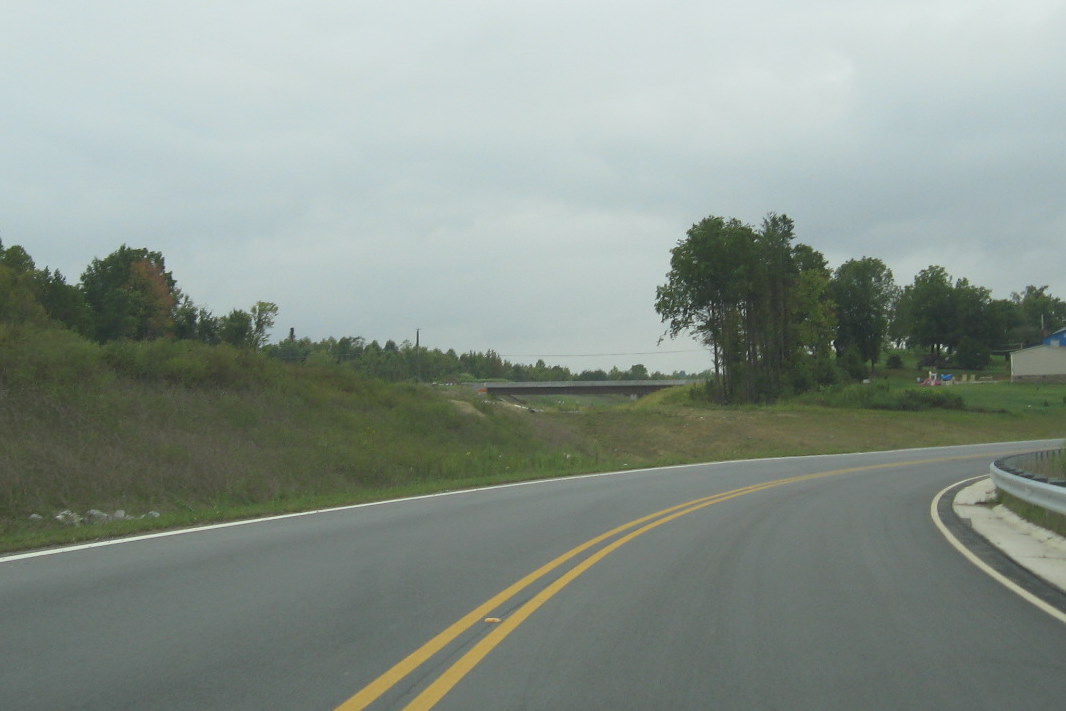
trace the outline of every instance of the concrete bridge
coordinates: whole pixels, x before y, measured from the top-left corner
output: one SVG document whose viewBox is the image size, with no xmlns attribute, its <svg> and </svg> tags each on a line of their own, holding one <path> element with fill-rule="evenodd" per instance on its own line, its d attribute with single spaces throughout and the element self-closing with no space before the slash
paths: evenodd
<svg viewBox="0 0 1066 711">
<path fill-rule="evenodd" d="M 584 381 L 514 382 L 485 382 L 477 385 L 480 392 L 500 396 L 520 397 L 524 396 L 566 394 L 599 395 L 620 394 L 638 397 L 670 387 L 689 385 L 700 381 L 692 379 L 671 379 L 665 380 Z"/>
</svg>

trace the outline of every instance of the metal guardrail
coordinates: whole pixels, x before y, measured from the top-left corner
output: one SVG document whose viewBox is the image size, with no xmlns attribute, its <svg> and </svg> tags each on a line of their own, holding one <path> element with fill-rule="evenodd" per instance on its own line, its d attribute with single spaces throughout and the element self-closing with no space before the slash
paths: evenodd
<svg viewBox="0 0 1066 711">
<path fill-rule="evenodd" d="M 1066 482 L 1062 468 L 1063 450 L 1059 449 L 1013 456 L 993 462 L 990 466 L 991 477 L 997 488 L 1026 502 L 1066 516 Z"/>
</svg>

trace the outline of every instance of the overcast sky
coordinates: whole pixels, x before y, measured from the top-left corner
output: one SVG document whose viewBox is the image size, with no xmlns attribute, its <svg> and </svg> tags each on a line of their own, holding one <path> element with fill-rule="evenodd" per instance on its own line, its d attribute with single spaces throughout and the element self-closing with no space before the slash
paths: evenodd
<svg viewBox="0 0 1066 711">
<path fill-rule="evenodd" d="M 295 328 L 297 336 L 408 340 L 433 348 L 498 352 L 514 362 L 545 361 L 578 370 L 644 363 L 650 370 L 703 370 L 710 360 L 688 337 L 656 344 L 664 329 L 654 309 L 655 286 L 664 283 L 671 251 L 692 224 L 712 214 L 756 224 L 771 210 L 794 218 L 798 240 L 822 252 L 833 266 L 864 255 L 884 260 L 902 286 L 932 263 L 1006 298 L 1032 283 L 1066 299 L 1066 14 L 1063 0 L 554 1 L 394 0 L 205 1 L 1 0 L 0 13 L 0 241 L 24 246 L 39 266 L 59 269 L 75 284 L 89 262 L 126 244 L 160 251 L 183 292 L 218 315 L 264 300 L 279 304 L 275 340 Z"/>
</svg>

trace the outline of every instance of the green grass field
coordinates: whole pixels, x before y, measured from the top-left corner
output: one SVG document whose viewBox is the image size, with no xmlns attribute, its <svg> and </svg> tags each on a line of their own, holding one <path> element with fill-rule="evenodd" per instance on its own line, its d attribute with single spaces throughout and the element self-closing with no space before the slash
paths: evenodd
<svg viewBox="0 0 1066 711">
<path fill-rule="evenodd" d="M 80 373 L 31 378 L 0 390 L 0 549 L 6 550 L 79 541 L 146 530 L 323 507 L 507 481 L 648 466 L 734 459 L 1062 437 L 1066 434 L 1066 386 L 1013 385 L 1008 382 L 929 388 L 913 386 L 914 372 L 886 373 L 869 385 L 850 386 L 765 407 L 717 407 L 692 397 L 693 388 L 675 388 L 638 400 L 593 397 L 531 398 L 532 411 L 509 402 L 488 400 L 468 386 L 391 385 L 363 379 L 339 367 L 292 367 L 211 354 L 219 362 L 206 369 L 198 358 L 182 354 L 145 361 L 137 350 L 109 355 L 127 360 L 105 368 L 87 354 Z M 160 513 L 158 518 L 71 527 L 53 520 L 63 509 Z M 897 409 L 901 402 L 918 410 Z"/>
</svg>

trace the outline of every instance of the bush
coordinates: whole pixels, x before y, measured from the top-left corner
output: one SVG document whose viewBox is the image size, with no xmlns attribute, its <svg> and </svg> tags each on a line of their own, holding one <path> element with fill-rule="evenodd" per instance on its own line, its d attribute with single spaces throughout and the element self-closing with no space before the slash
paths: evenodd
<svg viewBox="0 0 1066 711">
<path fill-rule="evenodd" d="M 903 368 L 903 361 L 901 357 L 897 352 L 889 355 L 886 361 L 886 368 L 890 369 L 894 369 L 898 370 Z"/>
<path fill-rule="evenodd" d="M 858 381 L 865 379 L 869 376 L 869 369 L 856 347 L 851 347 L 838 356 L 838 363 L 841 369 L 851 378 Z"/>
<path fill-rule="evenodd" d="M 69 330 L 54 328 L 20 328 L 0 326 L 0 383 L 10 387 L 34 386 L 70 388 L 85 380 L 98 377 L 105 369 L 99 346 Z"/>
<path fill-rule="evenodd" d="M 918 363 L 918 367 L 920 370 L 929 369 L 936 369 L 948 367 L 949 361 L 946 357 L 940 354 L 927 354 L 920 359 Z"/>
<path fill-rule="evenodd" d="M 119 374 L 147 381 L 160 380 L 189 387 L 246 387 L 261 383 L 268 379 L 268 363 L 266 357 L 254 351 L 223 345 L 208 345 L 196 341 L 160 339 L 151 341 L 114 341 L 104 347 L 106 363 Z"/>
<path fill-rule="evenodd" d="M 964 337 L 960 343 L 955 354 L 955 361 L 960 368 L 971 370 L 982 370 L 991 362 L 991 351 L 989 347 L 969 337 Z"/>
<path fill-rule="evenodd" d="M 900 411 L 919 411 L 933 409 L 944 409 L 961 410 L 965 408 L 961 395 L 940 389 L 908 387 L 903 389 L 893 388 L 886 382 L 869 385 L 859 385 L 837 386 L 799 398 L 802 401 L 829 407 L 874 409 Z"/>
<path fill-rule="evenodd" d="M 906 389 L 899 392 L 896 397 L 897 406 L 888 409 L 908 410 L 913 411 L 935 409 L 961 410 L 965 409 L 962 397 L 958 394 L 939 389 L 922 388 L 924 389 Z"/>
</svg>

